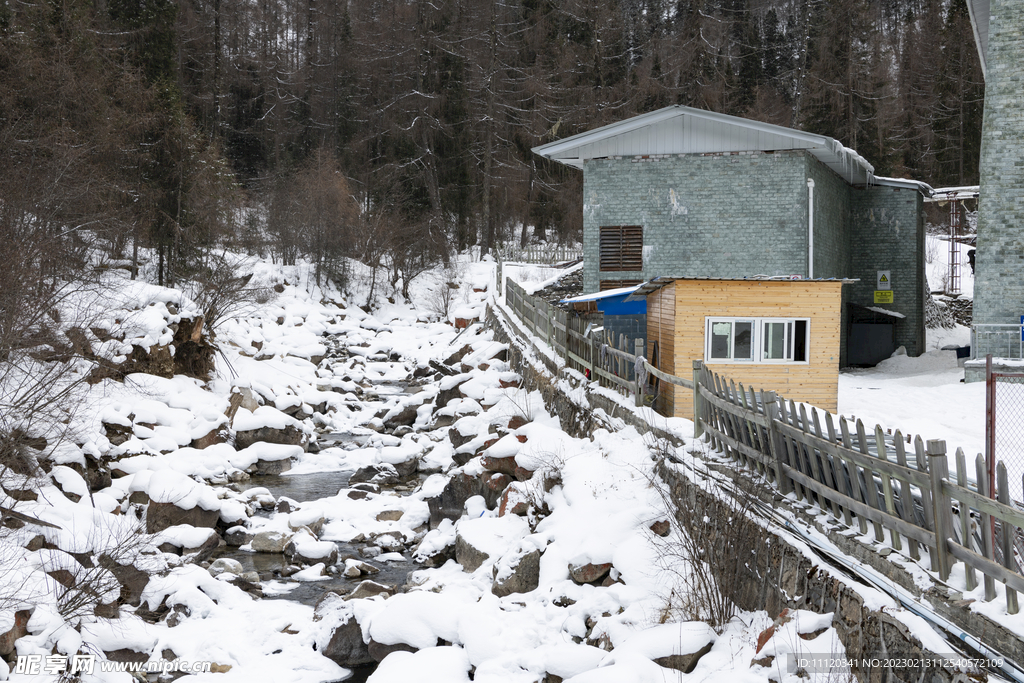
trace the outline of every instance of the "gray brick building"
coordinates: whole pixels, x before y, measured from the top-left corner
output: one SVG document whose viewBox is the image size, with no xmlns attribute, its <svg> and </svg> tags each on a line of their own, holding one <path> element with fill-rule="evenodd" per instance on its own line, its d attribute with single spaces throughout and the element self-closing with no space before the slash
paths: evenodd
<svg viewBox="0 0 1024 683">
<path fill-rule="evenodd" d="M 1020 66 L 1024 55 L 1024 11 L 1019 0 L 971 0 L 970 7 L 985 77 L 985 100 L 980 169 L 980 187 L 974 309 L 975 335 L 972 355 L 981 360 L 988 352 L 997 357 L 1020 358 L 1020 330 L 1009 327 L 1019 325 L 1024 311 L 1024 69 Z M 967 380 L 984 379 L 984 370 L 973 363 L 968 363 Z"/>
<path fill-rule="evenodd" d="M 673 106 L 533 149 L 540 155 L 582 169 L 584 176 L 584 290 L 590 292 L 661 277 L 706 277 L 851 278 L 860 280 L 844 289 L 841 365 L 847 364 L 847 342 L 854 325 L 890 326 L 896 346 L 904 345 L 912 356 L 924 352 L 924 242 L 923 197 L 933 192 L 927 185 L 913 181 L 875 177 L 869 163 L 830 138 L 744 119 L 678 106 Z M 893 303 L 874 303 L 878 271 L 888 271 Z M 858 345 L 866 328 L 859 327 L 852 340 Z M 854 348 L 849 360 L 864 359 Z"/>
</svg>

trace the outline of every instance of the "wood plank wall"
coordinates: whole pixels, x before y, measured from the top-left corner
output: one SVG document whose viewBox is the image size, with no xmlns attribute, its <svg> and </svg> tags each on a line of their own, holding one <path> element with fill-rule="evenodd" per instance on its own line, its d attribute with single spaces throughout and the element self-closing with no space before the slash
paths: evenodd
<svg viewBox="0 0 1024 683">
<path fill-rule="evenodd" d="M 837 399 L 841 320 L 841 281 L 818 282 L 799 280 L 771 281 L 677 280 L 672 287 L 675 293 L 675 332 L 672 374 L 683 377 L 692 376 L 692 360 L 704 358 L 705 317 L 810 318 L 809 362 L 805 364 L 707 363 L 708 369 L 735 382 L 777 392 L 787 399 L 807 402 L 827 411 L 837 412 Z M 663 413 L 692 419 L 692 392 L 677 388 L 671 401 L 672 411 Z"/>
<path fill-rule="evenodd" d="M 649 295 L 647 301 L 647 337 L 649 349 L 652 342 L 656 342 L 658 355 L 656 368 L 675 375 L 675 347 L 676 325 L 675 318 L 676 296 L 676 288 L 674 284 L 662 288 Z M 655 410 L 664 415 L 675 415 L 676 388 L 666 384 L 656 399 Z M 692 391 L 690 400 L 692 406 Z"/>
</svg>

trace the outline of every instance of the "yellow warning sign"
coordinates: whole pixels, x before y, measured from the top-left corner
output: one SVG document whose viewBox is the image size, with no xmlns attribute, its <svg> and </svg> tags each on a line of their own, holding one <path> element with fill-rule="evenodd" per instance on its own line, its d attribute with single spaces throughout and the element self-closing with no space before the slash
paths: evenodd
<svg viewBox="0 0 1024 683">
<path fill-rule="evenodd" d="M 889 290 L 874 290 L 874 303 L 879 304 L 893 304 L 893 291 Z"/>
</svg>

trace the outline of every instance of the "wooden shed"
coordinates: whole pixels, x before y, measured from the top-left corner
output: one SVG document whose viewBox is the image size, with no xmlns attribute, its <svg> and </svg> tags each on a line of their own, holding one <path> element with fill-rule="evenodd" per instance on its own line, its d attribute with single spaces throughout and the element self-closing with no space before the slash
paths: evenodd
<svg viewBox="0 0 1024 683">
<path fill-rule="evenodd" d="M 693 360 L 702 360 L 710 370 L 747 387 L 776 391 L 786 398 L 809 403 L 829 411 L 836 412 L 841 329 L 842 286 L 851 280 L 762 279 L 661 278 L 644 283 L 634 295 L 647 298 L 648 354 L 657 368 L 677 376 L 692 377 Z M 692 391 L 662 383 L 655 406 L 664 415 L 693 418 Z"/>
</svg>

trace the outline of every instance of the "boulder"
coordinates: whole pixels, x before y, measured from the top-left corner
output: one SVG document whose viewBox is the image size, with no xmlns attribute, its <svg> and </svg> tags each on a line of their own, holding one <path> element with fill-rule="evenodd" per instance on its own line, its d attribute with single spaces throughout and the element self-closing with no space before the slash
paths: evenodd
<svg viewBox="0 0 1024 683">
<path fill-rule="evenodd" d="M 396 484 L 400 479 L 398 471 L 393 465 L 386 463 L 377 463 L 359 469 L 350 476 L 349 483 L 350 487 L 354 484 L 367 482 L 377 484 L 381 486 L 388 486 Z"/>
<path fill-rule="evenodd" d="M 205 449 L 213 445 L 227 442 L 226 434 L 218 427 L 203 436 L 193 440 L 190 445 L 193 448 L 200 450 Z"/>
<path fill-rule="evenodd" d="M 118 662 L 123 662 L 140 663 L 148 661 L 151 656 L 147 653 L 141 652 L 128 648 L 122 648 L 112 651 L 104 651 L 105 656 L 109 661 Z"/>
<path fill-rule="evenodd" d="M 696 666 L 699 660 L 713 648 L 714 641 L 706 643 L 702 648 L 695 652 L 688 654 L 675 654 L 656 658 L 652 661 L 663 667 L 673 669 L 685 673 L 691 673 Z"/>
<path fill-rule="evenodd" d="M 385 429 L 394 430 L 401 426 L 411 426 L 415 423 L 417 416 L 417 410 L 419 406 L 414 404 L 405 406 L 400 409 L 396 408 L 386 414 L 383 419 Z"/>
<path fill-rule="evenodd" d="M 227 545 L 233 547 L 238 547 L 252 541 L 253 537 L 244 526 L 238 525 L 227 529 L 224 535 L 224 539 Z"/>
<path fill-rule="evenodd" d="M 386 510 L 376 514 L 376 521 L 398 521 L 404 516 L 404 512 L 401 510 Z"/>
<path fill-rule="evenodd" d="M 612 567 L 612 563 L 607 563 L 595 564 L 591 563 L 579 564 L 569 563 L 568 568 L 571 579 L 577 584 L 581 585 L 598 583 L 608 575 Z"/>
<path fill-rule="evenodd" d="M 475 547 L 460 534 L 457 534 L 455 544 L 455 559 L 463 568 L 467 572 L 473 572 L 481 566 L 485 560 L 489 559 L 489 554 Z"/>
<path fill-rule="evenodd" d="M 134 433 L 132 424 L 124 425 L 113 423 L 103 422 L 102 425 L 105 435 L 112 446 L 120 446 L 129 440 Z"/>
<path fill-rule="evenodd" d="M 453 448 L 457 449 L 473 440 L 477 436 L 476 434 L 464 435 L 462 433 L 457 426 L 452 426 L 447 433 Z"/>
<path fill-rule="evenodd" d="M 327 644 L 321 648 L 321 654 L 335 662 L 341 666 L 350 668 L 374 663 L 375 659 L 370 656 L 367 646 L 363 641 L 362 631 L 354 616 L 350 616 L 347 620 L 334 627 Z"/>
<path fill-rule="evenodd" d="M 220 545 L 222 538 L 216 533 L 212 533 L 206 540 L 197 547 L 187 547 L 182 549 L 183 555 L 195 555 L 190 561 L 194 563 L 198 563 L 207 560 Z"/>
<path fill-rule="evenodd" d="M 236 387 L 229 399 L 229 408 L 225 413 L 229 420 L 233 419 L 235 414 L 239 408 L 244 408 L 252 413 L 259 407 L 259 403 L 250 388 L 246 387 Z"/>
<path fill-rule="evenodd" d="M 296 534 L 285 546 L 284 554 L 290 563 L 312 565 L 322 562 L 328 565 L 336 564 L 338 557 L 337 546 L 331 541 L 319 541 L 302 534 Z"/>
<path fill-rule="evenodd" d="M 291 424 L 283 428 L 263 427 L 257 429 L 237 431 L 235 437 L 235 445 L 237 449 L 241 450 L 259 442 L 289 445 L 301 445 L 303 441 L 303 432 Z"/>
<path fill-rule="evenodd" d="M 350 600 L 367 598 L 380 595 L 388 597 L 395 592 L 393 587 L 388 586 L 369 580 L 364 580 L 357 585 L 355 589 L 343 598 L 347 601 Z"/>
<path fill-rule="evenodd" d="M 345 568 L 341 574 L 347 578 L 357 578 L 364 575 L 370 575 L 379 573 L 379 568 L 354 558 L 349 558 L 345 560 Z"/>
<path fill-rule="evenodd" d="M 445 359 L 443 363 L 448 366 L 453 366 L 457 363 L 460 363 L 465 356 L 472 352 L 472 347 L 467 344 L 462 347 L 457 351 Z"/>
<path fill-rule="evenodd" d="M 326 522 L 326 518 L 314 512 L 298 511 L 289 516 L 288 523 L 290 530 L 297 532 L 302 529 L 306 529 L 318 538 L 322 532 L 323 527 Z"/>
<path fill-rule="evenodd" d="M 460 386 L 471 378 L 467 375 L 457 375 L 444 379 L 441 384 L 440 390 L 436 396 L 434 405 L 436 410 L 446 407 L 450 401 L 462 397 Z"/>
<path fill-rule="evenodd" d="M 528 424 L 528 420 L 524 417 L 519 415 L 515 415 L 508 421 L 507 428 L 510 430 L 515 430 L 520 428 Z"/>
<path fill-rule="evenodd" d="M 670 522 L 667 520 L 659 520 L 650 525 L 650 530 L 656 535 L 660 537 L 665 537 L 669 534 L 670 528 Z"/>
<path fill-rule="evenodd" d="M 27 625 L 32 615 L 32 610 L 20 610 L 14 613 L 14 622 L 10 629 L 4 633 L 0 635 L 0 655 L 5 657 L 15 652 L 15 642 L 22 637 L 28 635 Z"/>
<path fill-rule="evenodd" d="M 515 593 L 526 593 L 536 589 L 539 585 L 539 563 L 542 552 L 538 549 L 526 551 L 520 549 L 503 557 L 495 564 L 493 572 L 492 593 L 498 597 L 502 597 Z"/>
<path fill-rule="evenodd" d="M 130 564 L 120 564 L 108 555 L 104 553 L 97 558 L 99 566 L 110 571 L 121 585 L 120 598 L 121 603 L 137 606 L 141 603 L 141 597 L 149 581 L 150 577 L 148 573 Z"/>
<path fill-rule="evenodd" d="M 278 475 L 291 469 L 291 462 L 290 458 L 279 458 L 281 459 L 267 460 L 259 459 L 249 468 L 252 474 L 261 475 Z"/>
<path fill-rule="evenodd" d="M 102 619 L 118 619 L 120 616 L 120 609 L 116 600 L 108 603 L 97 603 L 93 608 L 93 615 Z"/>
<path fill-rule="evenodd" d="M 236 560 L 228 558 L 219 558 L 212 563 L 208 570 L 213 577 L 223 573 L 229 573 L 237 575 L 243 574 L 244 569 L 241 563 Z"/>
<path fill-rule="evenodd" d="M 436 528 L 443 519 L 458 520 L 464 512 L 465 501 L 472 496 L 481 494 L 481 483 L 479 479 L 460 472 L 451 477 L 440 495 L 427 499 L 430 516 L 429 524 L 431 528 Z"/>
<path fill-rule="evenodd" d="M 288 544 L 291 539 L 291 534 L 287 534 L 277 531 L 264 531 L 255 534 L 251 542 L 251 547 L 254 552 L 265 553 L 283 553 Z"/>
<path fill-rule="evenodd" d="M 392 463 L 398 473 L 399 477 L 404 478 L 409 476 L 418 471 L 421 459 L 419 455 L 416 454 L 406 460 L 396 463 Z"/>
<path fill-rule="evenodd" d="M 518 465 L 514 456 L 501 457 L 501 458 L 484 455 L 481 460 L 481 465 L 486 469 L 490 471 L 508 475 L 514 478 Z"/>
<path fill-rule="evenodd" d="M 481 475 L 481 479 L 483 479 L 484 489 L 481 493 L 486 500 L 488 508 L 492 508 L 497 505 L 503 492 L 513 480 L 509 475 L 496 473 L 490 474 L 486 472 Z"/>
<path fill-rule="evenodd" d="M 410 652 L 416 652 L 418 648 L 402 643 L 398 643 L 385 645 L 371 639 L 368 645 L 368 651 L 371 657 L 378 663 L 382 661 L 385 657 L 393 652 L 401 651 Z"/>
<path fill-rule="evenodd" d="M 173 503 L 150 502 L 146 514 L 146 525 L 147 533 L 157 533 L 173 526 L 180 525 L 187 525 L 211 528 L 215 527 L 220 517 L 219 510 L 207 510 L 197 505 L 187 510 L 179 507 Z"/>
<path fill-rule="evenodd" d="M 523 516 L 527 514 L 532 503 L 532 499 L 522 488 L 517 482 L 512 482 L 503 492 L 500 499 L 498 512 L 499 516 L 504 516 L 508 514 Z"/>
</svg>

